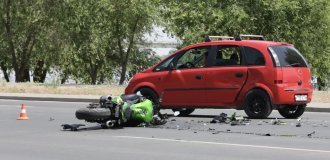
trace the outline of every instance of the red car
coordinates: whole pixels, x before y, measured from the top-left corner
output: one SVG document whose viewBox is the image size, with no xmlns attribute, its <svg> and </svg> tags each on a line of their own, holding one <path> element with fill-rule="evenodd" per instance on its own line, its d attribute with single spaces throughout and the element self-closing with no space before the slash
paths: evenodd
<svg viewBox="0 0 330 160">
<path fill-rule="evenodd" d="M 306 104 L 310 102 L 312 97 L 312 89 L 310 69 L 305 59 L 293 45 L 281 42 L 264 41 L 262 36 L 239 36 L 234 39 L 230 37 L 212 36 L 211 38 L 215 40 L 188 46 L 177 51 L 150 68 L 135 75 L 129 83 L 125 91 L 125 95 L 139 91 L 145 96 L 153 101 L 155 107 L 165 108 L 169 108 L 180 111 L 180 115 L 187 115 L 193 112 L 195 108 L 227 108 L 244 109 L 247 115 L 251 118 L 267 118 L 273 109 L 277 109 L 282 116 L 286 118 L 296 118 L 301 116 L 304 112 L 306 108 Z"/>
</svg>

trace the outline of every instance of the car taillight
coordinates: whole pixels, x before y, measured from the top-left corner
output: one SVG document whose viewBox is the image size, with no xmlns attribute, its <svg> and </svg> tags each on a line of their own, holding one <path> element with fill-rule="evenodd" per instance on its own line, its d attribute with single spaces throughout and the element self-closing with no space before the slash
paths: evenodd
<svg viewBox="0 0 330 160">
<path fill-rule="evenodd" d="M 282 84 L 283 82 L 283 80 L 274 80 L 274 84 Z"/>
</svg>

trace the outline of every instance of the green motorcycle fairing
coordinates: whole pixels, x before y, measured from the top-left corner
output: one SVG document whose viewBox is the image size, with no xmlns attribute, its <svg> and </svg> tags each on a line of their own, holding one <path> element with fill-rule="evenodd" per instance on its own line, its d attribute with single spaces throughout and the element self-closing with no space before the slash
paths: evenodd
<svg viewBox="0 0 330 160">
<path fill-rule="evenodd" d="M 118 105 L 122 105 L 122 110 L 121 115 L 123 122 L 128 122 L 126 121 L 131 120 L 139 122 L 150 123 L 153 118 L 153 107 L 152 102 L 148 99 L 143 99 L 143 101 L 141 102 L 136 103 L 132 104 L 128 102 L 124 102 L 121 98 L 122 97 L 114 97 L 112 100 L 112 102 L 117 104 Z M 129 108 L 130 110 L 130 116 L 125 116 L 125 111 Z"/>
</svg>

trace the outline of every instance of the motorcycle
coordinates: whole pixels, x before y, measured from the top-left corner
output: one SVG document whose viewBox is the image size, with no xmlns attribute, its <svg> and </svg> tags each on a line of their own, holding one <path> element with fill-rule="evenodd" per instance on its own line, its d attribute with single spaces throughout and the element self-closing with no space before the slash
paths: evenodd
<svg viewBox="0 0 330 160">
<path fill-rule="evenodd" d="M 101 124 L 101 127 L 105 129 L 108 128 L 121 126 L 125 124 L 133 125 L 137 125 L 143 123 L 150 123 L 153 119 L 154 115 L 153 114 L 153 105 L 150 100 L 145 98 L 139 92 L 136 94 L 124 95 L 116 97 L 108 96 L 101 96 L 98 103 L 92 103 L 85 108 L 78 109 L 75 114 L 77 119 L 82 120 L 93 123 L 97 123 Z"/>
</svg>

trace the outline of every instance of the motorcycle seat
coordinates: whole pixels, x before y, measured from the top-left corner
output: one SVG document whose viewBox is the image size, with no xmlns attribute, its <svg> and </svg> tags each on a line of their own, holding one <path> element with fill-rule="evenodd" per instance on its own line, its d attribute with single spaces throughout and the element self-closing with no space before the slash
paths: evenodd
<svg viewBox="0 0 330 160">
<path fill-rule="evenodd" d="M 127 101 L 135 101 L 139 99 L 139 96 L 136 94 L 131 94 L 127 95 L 123 95 L 121 96 L 122 100 L 126 102 Z"/>
</svg>

